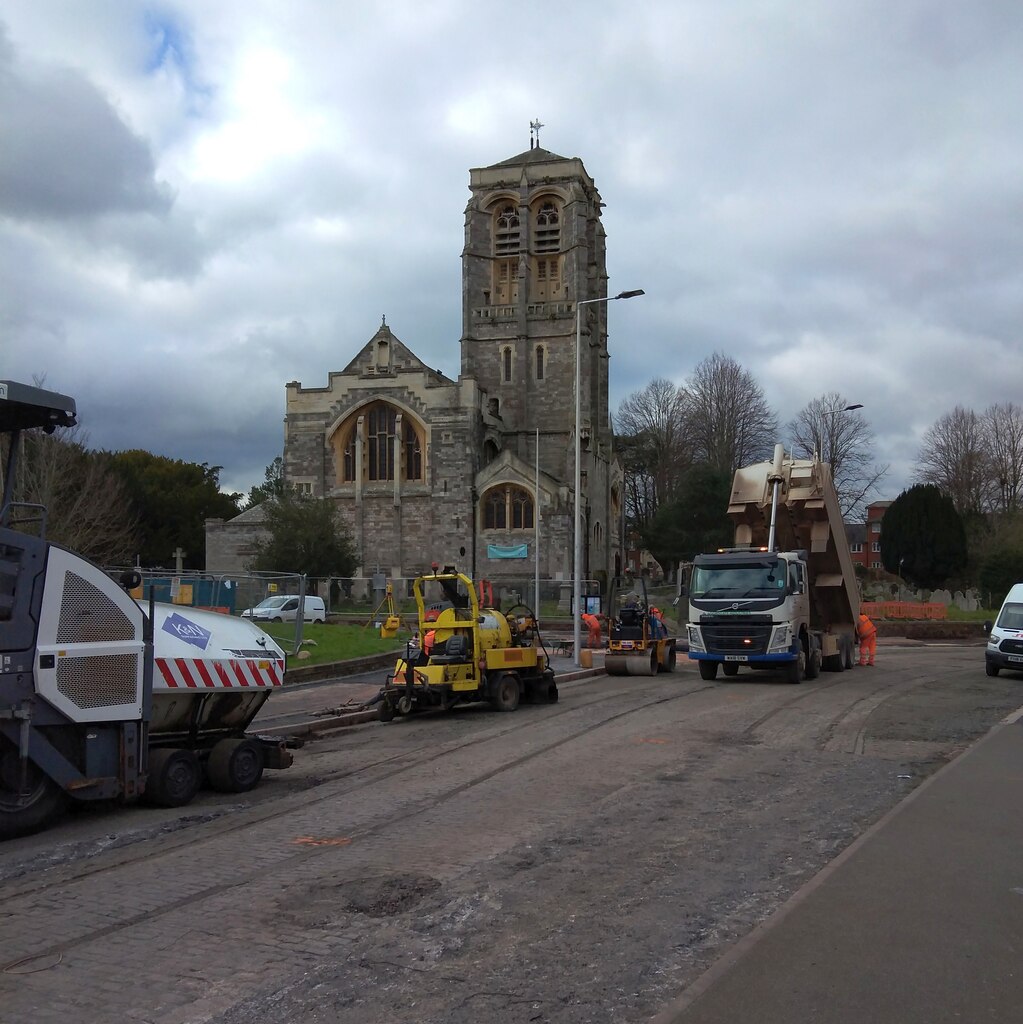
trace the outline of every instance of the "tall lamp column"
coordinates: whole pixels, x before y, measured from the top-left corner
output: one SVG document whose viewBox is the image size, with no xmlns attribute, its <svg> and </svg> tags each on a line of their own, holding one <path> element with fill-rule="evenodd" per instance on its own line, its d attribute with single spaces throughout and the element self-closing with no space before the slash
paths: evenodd
<svg viewBox="0 0 1023 1024">
<path fill-rule="evenodd" d="M 573 627 L 573 654 L 575 667 L 581 667 L 581 617 L 582 612 L 581 581 L 582 549 L 581 520 L 581 450 L 580 435 L 581 411 L 581 328 L 582 306 L 631 298 L 645 294 L 644 289 L 633 289 L 616 295 L 577 301 L 576 308 L 575 380 L 574 455 L 574 544 L 572 605 Z"/>
</svg>

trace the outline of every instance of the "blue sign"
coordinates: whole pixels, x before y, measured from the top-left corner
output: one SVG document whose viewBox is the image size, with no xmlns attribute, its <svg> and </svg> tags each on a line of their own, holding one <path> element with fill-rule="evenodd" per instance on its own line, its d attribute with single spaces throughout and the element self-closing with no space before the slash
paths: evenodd
<svg viewBox="0 0 1023 1024">
<path fill-rule="evenodd" d="M 173 613 L 164 622 L 162 630 L 189 644 L 205 650 L 211 637 L 211 633 L 200 626 L 177 613 Z"/>
</svg>

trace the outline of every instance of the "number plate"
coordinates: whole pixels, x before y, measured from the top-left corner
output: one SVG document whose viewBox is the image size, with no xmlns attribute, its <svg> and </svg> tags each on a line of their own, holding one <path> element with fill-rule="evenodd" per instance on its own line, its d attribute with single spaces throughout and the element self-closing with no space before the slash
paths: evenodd
<svg viewBox="0 0 1023 1024">
<path fill-rule="evenodd" d="M 1012 655 L 1008 655 L 1008 661 L 1018 663 L 1023 663 L 1023 656 Z"/>
<path fill-rule="evenodd" d="M 744 655 L 725 655 L 725 661 L 730 662 L 748 662 L 748 656 Z"/>
</svg>

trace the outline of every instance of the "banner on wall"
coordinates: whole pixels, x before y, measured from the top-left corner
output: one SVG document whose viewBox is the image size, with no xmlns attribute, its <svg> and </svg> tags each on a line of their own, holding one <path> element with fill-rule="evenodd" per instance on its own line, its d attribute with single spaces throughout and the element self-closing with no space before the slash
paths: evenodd
<svg viewBox="0 0 1023 1024">
<path fill-rule="evenodd" d="M 487 557 L 491 559 L 524 559 L 528 557 L 528 544 L 524 544 L 509 546 L 502 546 L 489 544 L 487 547 Z"/>
</svg>

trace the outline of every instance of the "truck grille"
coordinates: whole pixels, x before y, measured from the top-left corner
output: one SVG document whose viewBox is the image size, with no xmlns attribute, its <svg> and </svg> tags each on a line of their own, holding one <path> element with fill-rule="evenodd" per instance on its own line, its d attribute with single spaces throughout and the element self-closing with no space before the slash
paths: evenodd
<svg viewBox="0 0 1023 1024">
<path fill-rule="evenodd" d="M 1003 639 L 998 649 L 1004 654 L 1023 655 L 1023 640 L 1015 639 Z"/>
<path fill-rule="evenodd" d="M 731 654 L 762 654 L 766 653 L 774 625 L 770 618 L 747 616 L 731 616 L 711 619 L 704 617 L 700 623 L 705 646 L 708 653 Z"/>
</svg>

